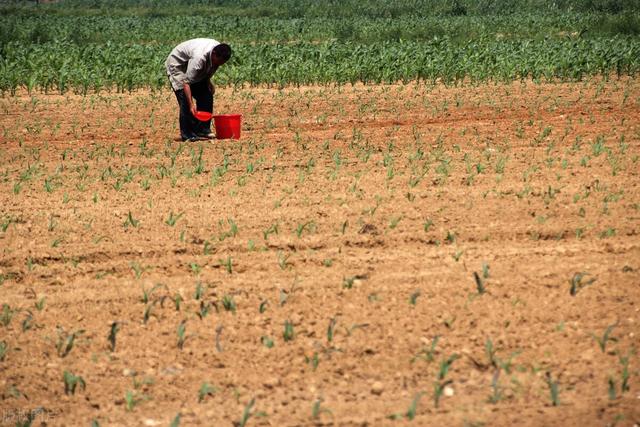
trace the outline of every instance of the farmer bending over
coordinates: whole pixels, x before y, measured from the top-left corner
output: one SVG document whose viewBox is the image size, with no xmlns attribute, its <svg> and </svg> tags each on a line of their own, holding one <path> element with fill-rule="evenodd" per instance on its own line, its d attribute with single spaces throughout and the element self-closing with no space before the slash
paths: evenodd
<svg viewBox="0 0 640 427">
<path fill-rule="evenodd" d="M 211 132 L 211 120 L 203 122 L 196 119 L 195 115 L 197 111 L 213 113 L 213 97 L 215 89 L 210 79 L 220 66 L 226 63 L 232 55 L 230 46 L 212 39 L 198 38 L 183 42 L 172 50 L 165 63 L 168 76 L 180 108 L 179 121 L 181 137 L 183 141 L 191 141 L 214 138 Z M 192 98 L 196 98 L 197 108 L 195 103 Z"/>
</svg>

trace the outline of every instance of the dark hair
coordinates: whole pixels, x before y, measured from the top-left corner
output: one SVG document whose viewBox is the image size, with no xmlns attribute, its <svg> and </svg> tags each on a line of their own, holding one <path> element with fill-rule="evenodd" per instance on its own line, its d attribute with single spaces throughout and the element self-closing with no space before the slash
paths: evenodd
<svg viewBox="0 0 640 427">
<path fill-rule="evenodd" d="M 224 61 L 228 61 L 232 55 L 232 51 L 230 46 L 229 45 L 225 43 L 221 43 L 214 47 L 213 52 L 214 52 L 216 56 L 224 60 Z"/>
</svg>

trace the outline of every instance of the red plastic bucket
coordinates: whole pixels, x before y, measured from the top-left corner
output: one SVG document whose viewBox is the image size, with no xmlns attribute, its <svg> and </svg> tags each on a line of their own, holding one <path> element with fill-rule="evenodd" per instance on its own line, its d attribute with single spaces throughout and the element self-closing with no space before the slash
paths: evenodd
<svg viewBox="0 0 640 427">
<path fill-rule="evenodd" d="M 218 139 L 239 139 L 241 131 L 241 115 L 237 114 L 237 115 L 213 115 L 216 137 Z"/>
</svg>

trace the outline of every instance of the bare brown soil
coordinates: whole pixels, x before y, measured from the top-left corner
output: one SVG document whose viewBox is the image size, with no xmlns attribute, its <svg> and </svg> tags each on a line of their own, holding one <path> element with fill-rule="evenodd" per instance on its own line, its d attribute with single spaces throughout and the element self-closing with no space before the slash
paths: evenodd
<svg viewBox="0 0 640 427">
<path fill-rule="evenodd" d="M 179 413 L 181 425 L 238 425 L 247 409 L 249 425 L 296 426 L 323 425 L 559 425 L 630 426 L 640 422 L 640 80 L 627 78 L 562 84 L 521 83 L 457 87 L 416 85 L 219 89 L 216 111 L 243 114 L 243 138 L 190 144 L 177 143 L 177 106 L 172 93 L 101 94 L 92 96 L 28 94 L 0 100 L 0 293 L 3 306 L 0 321 L 0 425 L 12 425 L 38 407 L 34 425 L 169 425 Z M 87 386 L 65 394 L 64 371 L 82 377 Z M 108 337 L 114 321 L 118 329 L 113 350 Z M 293 326 L 286 340 L 285 324 Z"/>
</svg>

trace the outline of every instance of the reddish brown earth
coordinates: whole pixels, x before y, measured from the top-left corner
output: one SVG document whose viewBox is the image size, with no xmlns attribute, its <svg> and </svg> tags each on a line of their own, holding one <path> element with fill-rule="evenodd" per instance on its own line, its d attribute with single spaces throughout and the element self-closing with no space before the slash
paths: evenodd
<svg viewBox="0 0 640 427">
<path fill-rule="evenodd" d="M 610 425 L 629 426 L 640 423 L 640 80 L 630 78 L 562 84 L 522 83 L 456 87 L 421 85 L 219 89 L 216 111 L 244 114 L 242 139 L 187 144 L 177 143 L 177 105 L 171 93 L 102 94 L 89 96 L 36 94 L 0 99 L 0 290 L 1 300 L 0 425 L 10 425 L 39 407 L 34 425 L 169 425 L 179 413 L 181 425 L 233 425 L 249 410 L 248 425 L 297 426 L 320 425 Z M 64 371 L 81 376 L 87 387 L 65 395 Z M 113 352 L 107 336 L 114 321 L 119 325 Z M 293 324 L 293 338 L 284 340 L 285 321 Z M 182 323 L 186 338 L 179 349 L 178 329 Z M 205 382 L 212 393 L 198 394 Z M 554 406 L 551 387 L 558 390 Z M 443 392 L 436 406 L 437 387 Z"/>
</svg>

